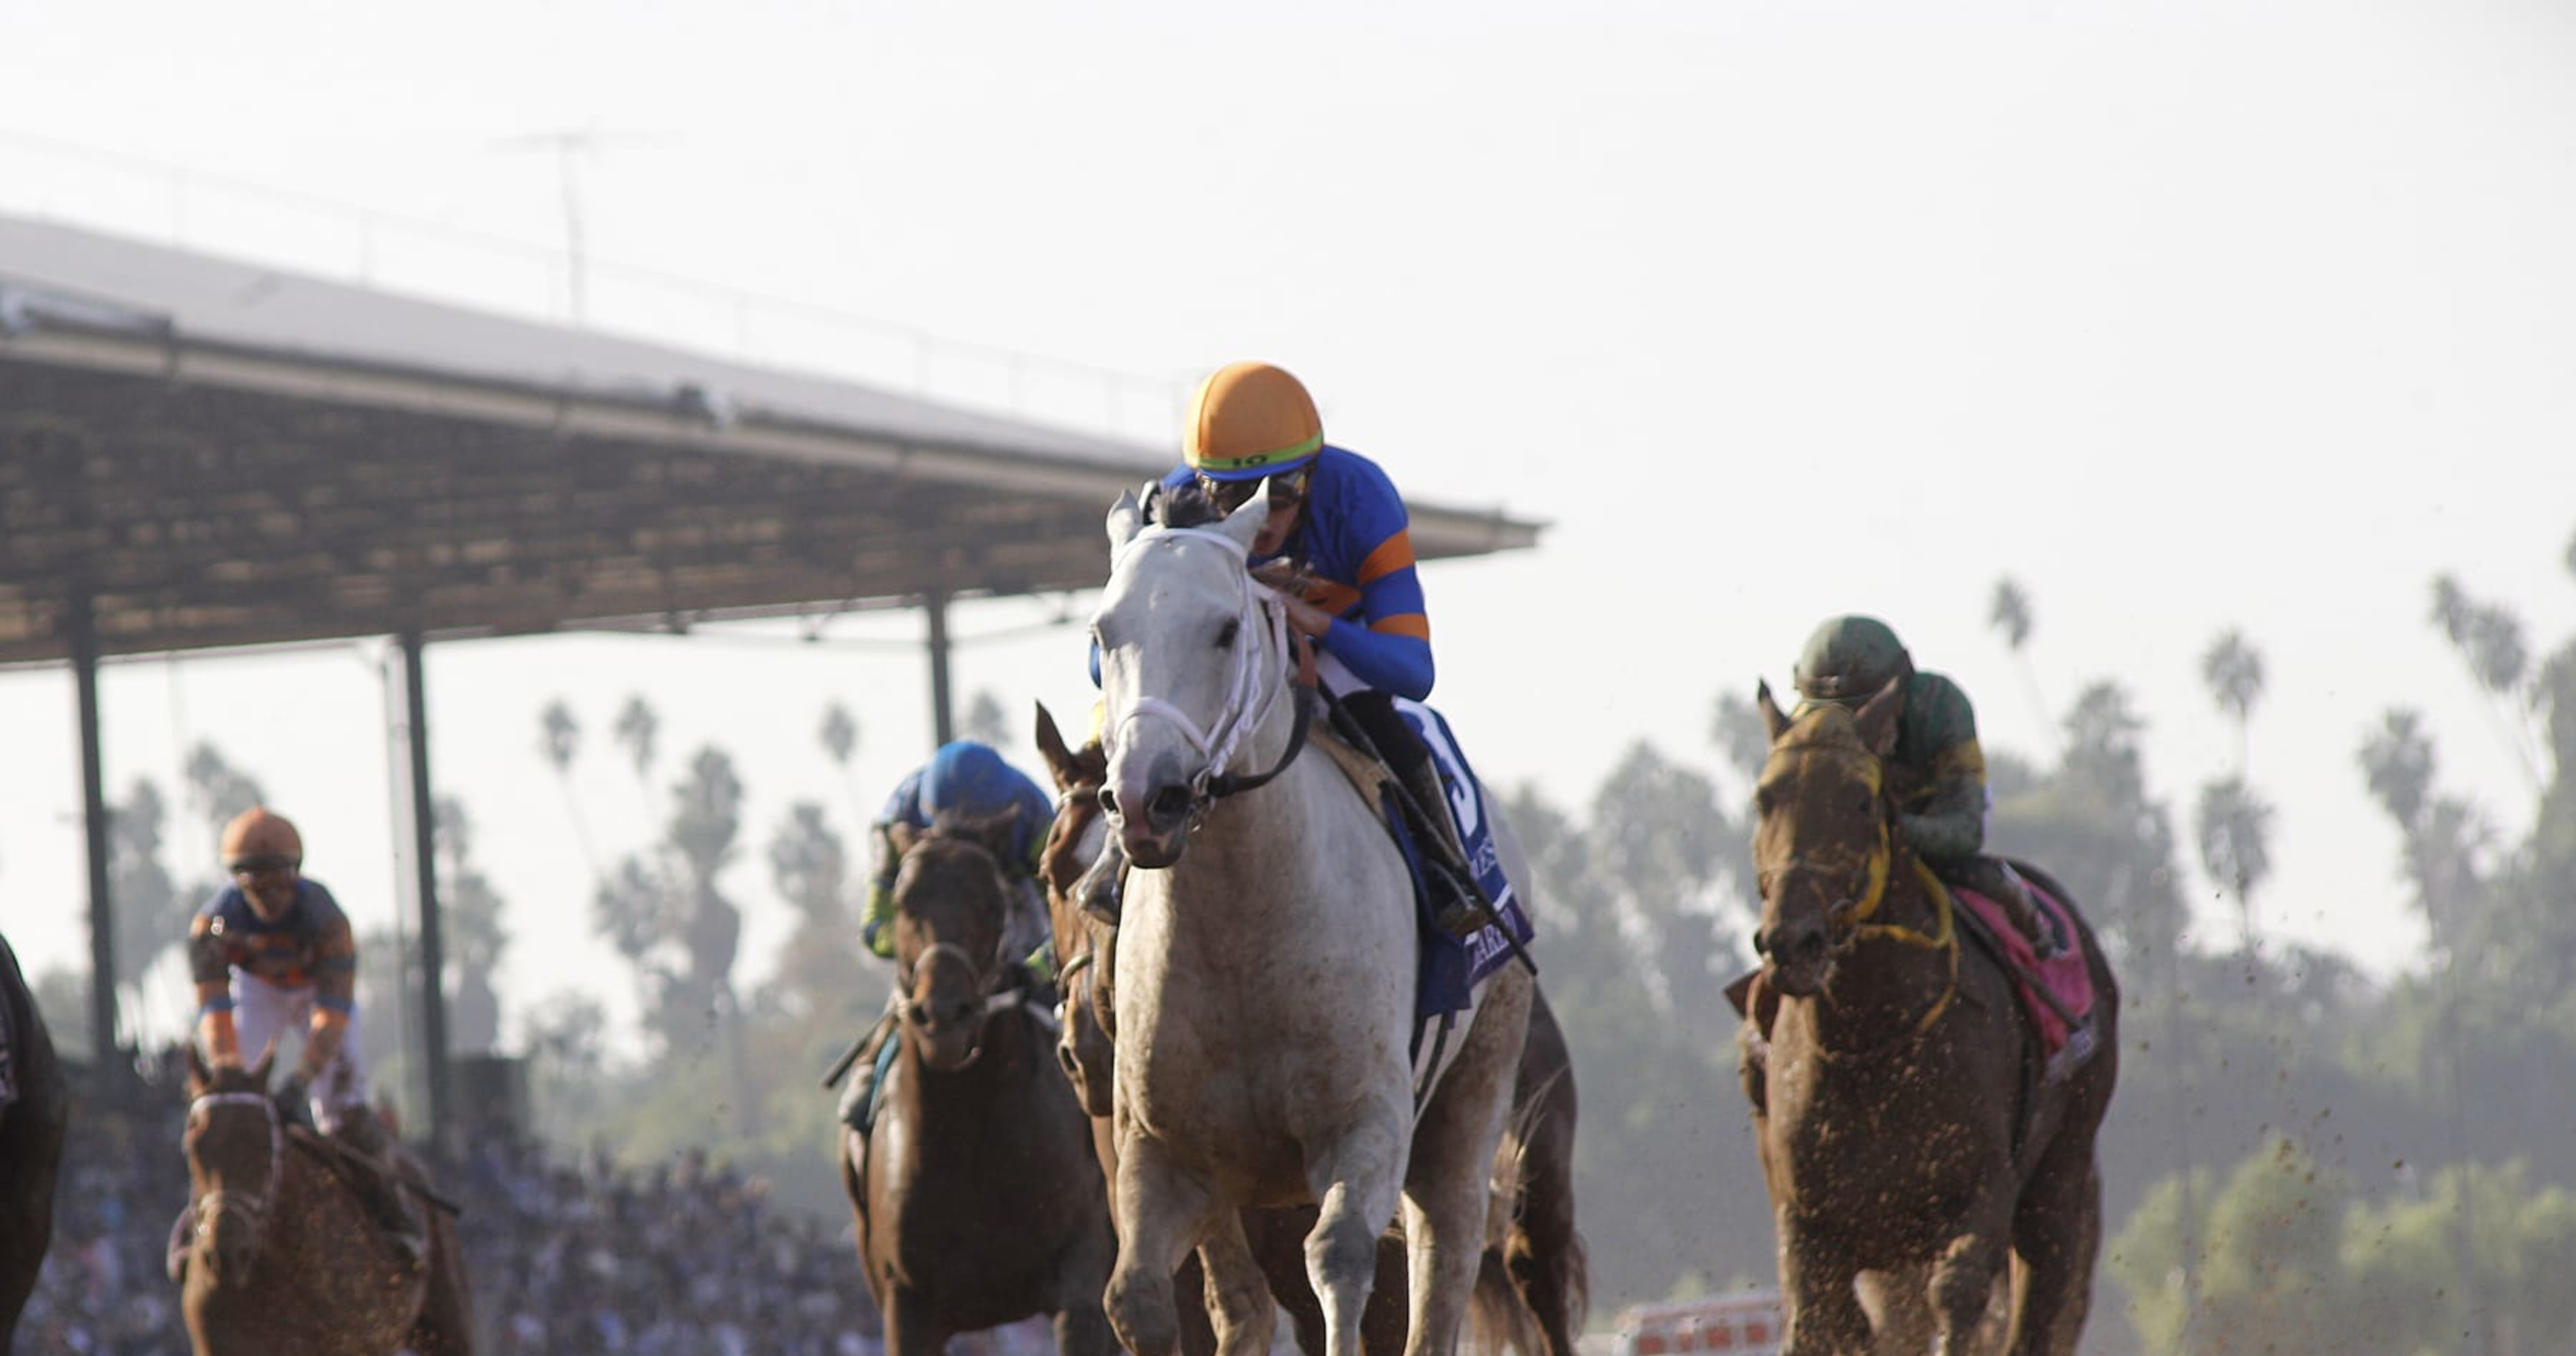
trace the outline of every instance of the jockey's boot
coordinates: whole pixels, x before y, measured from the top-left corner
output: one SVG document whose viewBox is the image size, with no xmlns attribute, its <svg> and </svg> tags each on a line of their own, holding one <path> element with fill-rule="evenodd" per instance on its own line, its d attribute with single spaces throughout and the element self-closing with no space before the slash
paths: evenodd
<svg viewBox="0 0 2576 1356">
<path fill-rule="evenodd" d="M 881 1055 L 896 1029 L 899 1018 L 890 1007 L 864 1037 L 852 1067 L 852 1075 L 838 1107 L 839 1119 L 845 1126 L 863 1136 L 869 1132 L 871 1104 L 879 1077 Z"/>
<path fill-rule="evenodd" d="M 1453 937 L 1464 939 L 1484 929 L 1495 917 L 1465 857 L 1446 793 L 1433 760 L 1426 754 L 1401 778 L 1413 804 L 1407 810 L 1423 855 L 1426 880 L 1431 892 L 1435 925 Z"/>
<path fill-rule="evenodd" d="M 1073 886 L 1072 897 L 1087 914 L 1101 922 L 1114 926 L 1119 922 L 1128 863 L 1119 840 L 1112 834 L 1099 856 Z"/>
<path fill-rule="evenodd" d="M 392 1141 L 382 1121 L 372 1109 L 361 1104 L 341 1110 L 329 1137 L 364 1162 L 366 1169 L 340 1173 L 371 1222 L 396 1247 L 406 1265 L 417 1268 L 427 1263 L 426 1221 L 406 1203 L 399 1176 L 403 1169 L 392 1154 Z"/>
<path fill-rule="evenodd" d="M 1957 883 L 1998 902 L 2015 928 L 2028 941 L 2039 960 L 2055 958 L 2063 950 L 2054 930 L 2042 917 L 2023 880 L 2003 859 L 1994 856 L 1981 854 L 1960 863 L 1954 874 Z"/>
</svg>

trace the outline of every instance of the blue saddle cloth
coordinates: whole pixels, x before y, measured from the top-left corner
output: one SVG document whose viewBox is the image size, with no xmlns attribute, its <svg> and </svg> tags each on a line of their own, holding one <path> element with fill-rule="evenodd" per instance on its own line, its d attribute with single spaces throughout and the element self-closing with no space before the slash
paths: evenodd
<svg viewBox="0 0 2576 1356">
<path fill-rule="evenodd" d="M 1425 1021 L 1468 1008 L 1475 985 L 1512 957 L 1512 940 L 1527 946 L 1535 932 L 1502 866 L 1491 832 L 1492 820 L 1485 791 L 1462 755 L 1444 717 L 1426 705 L 1399 698 L 1393 704 L 1413 726 L 1431 752 L 1447 794 L 1447 805 L 1480 890 L 1502 921 L 1462 940 L 1437 927 L 1421 852 L 1392 797 L 1380 809 L 1404 858 L 1413 882 L 1422 947 L 1417 989 L 1417 1017 Z"/>
</svg>

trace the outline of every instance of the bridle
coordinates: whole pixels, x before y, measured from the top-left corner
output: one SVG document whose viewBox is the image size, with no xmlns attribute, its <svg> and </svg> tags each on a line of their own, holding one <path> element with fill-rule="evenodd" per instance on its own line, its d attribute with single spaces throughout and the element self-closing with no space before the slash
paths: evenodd
<svg viewBox="0 0 2576 1356">
<path fill-rule="evenodd" d="M 257 1104 L 266 1115 L 271 1151 L 265 1191 L 255 1192 L 220 1187 L 202 1194 L 191 1202 L 196 1245 L 205 1246 L 211 1239 L 211 1221 L 216 1209 L 237 1211 L 247 1217 L 254 1237 L 262 1233 L 272 1199 L 282 1182 L 285 1141 L 284 1127 L 274 1101 L 266 1094 L 250 1090 L 201 1094 L 188 1107 L 188 1119 L 193 1123 L 204 1109 L 217 1105 Z"/>
<path fill-rule="evenodd" d="M 1838 957 L 1869 941 L 1890 941 L 1913 948 L 1946 952 L 1947 977 L 1943 992 L 1910 1027 L 1909 1037 L 1922 1035 L 1938 1020 L 1958 992 L 1961 957 L 1951 892 L 1918 856 L 1905 858 L 1932 901 L 1936 920 L 1932 932 L 1904 924 L 1871 922 L 1885 901 L 1898 852 L 1894 835 L 1894 807 L 1881 790 L 1875 836 L 1857 892 L 1828 902 L 1825 907 L 1826 928 L 1831 953 Z M 1823 741 L 1811 739 L 1773 745 L 1772 754 L 1811 749 L 1836 752 L 1848 751 Z"/>
<path fill-rule="evenodd" d="M 1219 545 L 1242 564 L 1236 620 L 1244 634 L 1257 630 L 1269 637 L 1267 646 L 1235 645 L 1225 700 L 1207 728 L 1174 703 L 1152 695 L 1140 695 L 1102 731 L 1105 747 L 1130 726 L 1152 716 L 1173 725 L 1205 759 L 1190 781 L 1189 823 L 1201 824 L 1217 799 L 1255 789 L 1277 777 L 1304 747 L 1311 717 L 1309 703 L 1292 700 L 1294 722 L 1288 747 L 1276 764 L 1259 773 L 1237 777 L 1227 770 L 1245 734 L 1259 727 L 1291 684 L 1265 681 L 1264 660 L 1291 654 L 1285 601 L 1278 592 L 1251 576 L 1248 545 L 1231 536 L 1212 529 L 1152 526 L 1139 531 L 1115 556 L 1112 574 L 1140 547 L 1162 542 L 1201 541 Z"/>
<path fill-rule="evenodd" d="M 1108 1015 L 1097 1000 L 1101 975 L 1096 928 L 1102 926 L 1074 902 L 1081 949 L 1069 957 L 1059 954 L 1055 978 L 1060 996 L 1053 1016 L 1060 1031 L 1069 1019 L 1075 996 L 1073 982 L 1077 976 L 1082 976 L 1081 999 L 1089 1006 L 1105 1032 L 1109 1029 Z M 1097 795 L 1103 782 L 1080 782 L 1066 787 L 1056 798 L 1056 814 L 1059 824 L 1067 808 L 1087 802 L 1097 808 Z"/>
<path fill-rule="evenodd" d="M 965 1059 L 953 1068 L 963 1069 L 976 1063 L 984 1049 L 982 1034 L 985 1022 L 994 1014 L 1016 1007 L 1026 1008 L 1043 1027 L 1051 1024 L 1051 1016 L 1027 1005 L 1028 992 L 1023 986 L 1004 990 L 1000 986 L 1009 969 L 1008 897 L 1013 887 L 994 870 L 1005 899 L 1005 917 L 1000 921 L 991 956 L 980 962 L 967 948 L 952 942 L 934 942 L 909 959 L 897 958 L 898 997 L 893 1005 L 896 1017 L 908 1029 L 930 1017 L 929 1004 L 913 997 L 916 967 L 942 955 L 950 956 L 972 976 L 981 1007 L 975 1014 L 976 1034 Z"/>
</svg>

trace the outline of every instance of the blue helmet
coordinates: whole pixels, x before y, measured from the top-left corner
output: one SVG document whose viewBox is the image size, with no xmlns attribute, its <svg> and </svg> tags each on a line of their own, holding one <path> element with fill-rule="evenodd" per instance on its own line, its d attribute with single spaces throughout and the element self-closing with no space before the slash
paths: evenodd
<svg viewBox="0 0 2576 1356">
<path fill-rule="evenodd" d="M 922 770 L 919 791 L 922 814 L 932 818 L 945 814 L 979 818 L 995 815 L 1018 805 L 1016 790 L 1021 779 L 992 747 L 974 740 L 956 740 L 941 746 Z"/>
</svg>

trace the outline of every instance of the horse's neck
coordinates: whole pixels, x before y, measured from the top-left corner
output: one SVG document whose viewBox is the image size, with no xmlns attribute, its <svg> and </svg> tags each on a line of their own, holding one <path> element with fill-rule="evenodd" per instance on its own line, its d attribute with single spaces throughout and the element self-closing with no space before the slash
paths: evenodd
<svg viewBox="0 0 2576 1356">
<path fill-rule="evenodd" d="M 1882 936 L 1857 941 L 1837 962 L 1829 1001 L 1818 1005 L 1817 1023 L 1830 1048 L 1844 1050 L 1884 1048 L 1924 1017 L 1951 987 L 1949 951 Z M 1889 883 L 1880 908 L 1863 924 L 1903 928 L 1928 939 L 1942 933 L 1932 902 L 1921 883 L 1911 853 L 1899 851 L 1891 863 Z"/>
</svg>

